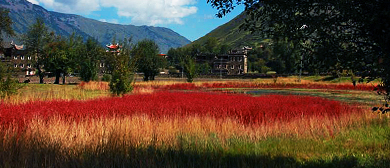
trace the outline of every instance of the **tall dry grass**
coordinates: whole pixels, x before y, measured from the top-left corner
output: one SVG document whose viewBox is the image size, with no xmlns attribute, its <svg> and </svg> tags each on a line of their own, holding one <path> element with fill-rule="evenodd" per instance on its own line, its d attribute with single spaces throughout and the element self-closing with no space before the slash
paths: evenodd
<svg viewBox="0 0 390 168">
<path fill-rule="evenodd" d="M 65 151 L 71 150 L 81 152 L 87 148 L 94 149 L 103 144 L 112 143 L 113 137 L 117 143 L 129 146 L 147 148 L 148 146 L 178 149 L 180 148 L 180 139 L 177 137 L 188 136 L 201 143 L 210 138 L 210 135 L 215 135 L 216 140 L 226 147 L 229 147 L 229 139 L 236 138 L 251 142 L 255 142 L 273 137 L 311 139 L 330 139 L 339 133 L 348 131 L 351 126 L 359 127 L 377 116 L 369 113 L 358 113 L 351 115 L 346 115 L 336 118 L 323 118 L 315 117 L 304 119 L 298 119 L 288 122 L 276 122 L 271 124 L 255 125 L 244 125 L 233 119 L 217 119 L 209 117 L 201 117 L 195 116 L 182 118 L 176 117 L 151 118 L 145 115 L 136 115 L 128 117 L 119 116 L 95 119 L 85 118 L 78 121 L 72 121 L 66 120 L 60 117 L 54 117 L 47 120 L 36 118 L 29 124 L 24 132 L 24 138 L 31 139 L 38 137 L 42 138 L 46 143 L 59 145 Z M 2 131 L 7 133 L 3 136 L 9 136 L 15 133 L 16 126 L 9 128 L 3 128 Z"/>
<path fill-rule="evenodd" d="M 76 85 L 65 85 L 43 84 L 27 84 L 15 95 L 10 96 L 5 98 L 0 101 L 4 103 L 15 104 L 20 104 L 33 101 L 40 101 L 61 100 L 86 100 L 111 96 L 107 90 L 90 90 L 82 89 Z"/>
</svg>

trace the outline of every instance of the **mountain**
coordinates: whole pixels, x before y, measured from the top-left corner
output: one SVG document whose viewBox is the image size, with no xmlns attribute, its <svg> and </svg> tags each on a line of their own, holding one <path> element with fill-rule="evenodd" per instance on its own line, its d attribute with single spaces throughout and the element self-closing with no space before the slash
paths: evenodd
<svg viewBox="0 0 390 168">
<path fill-rule="evenodd" d="M 207 40 L 207 39 L 212 37 L 217 39 L 220 44 L 225 44 L 229 45 L 233 48 L 240 48 L 244 46 L 255 47 L 260 45 L 263 40 L 264 39 L 259 36 L 254 34 L 252 34 L 248 31 L 240 30 L 240 25 L 242 25 L 245 21 L 245 16 L 246 18 L 245 12 L 243 12 L 230 21 L 222 25 L 211 31 L 211 32 L 200 38 L 188 45 L 189 46 L 193 44 L 198 44 L 203 45 Z"/>
<path fill-rule="evenodd" d="M 171 48 L 175 48 L 183 46 L 191 42 L 190 41 L 172 30 L 167 28 L 147 26 L 122 25 L 103 22 L 72 14 L 66 14 L 49 11 L 38 5 L 33 4 L 25 0 L 0 0 L 0 7 L 10 10 L 9 15 L 14 22 L 12 26 L 17 35 L 27 32 L 29 26 L 35 22 L 37 18 L 42 18 L 49 30 L 54 32 L 62 36 L 70 36 L 73 32 L 85 38 L 92 37 L 98 40 L 103 45 L 110 43 L 115 36 L 117 41 L 121 40 L 126 37 L 126 38 L 133 37 L 133 42 L 135 43 L 144 39 L 150 39 L 155 41 L 158 45 L 160 49 L 160 52 L 165 53 Z"/>
</svg>

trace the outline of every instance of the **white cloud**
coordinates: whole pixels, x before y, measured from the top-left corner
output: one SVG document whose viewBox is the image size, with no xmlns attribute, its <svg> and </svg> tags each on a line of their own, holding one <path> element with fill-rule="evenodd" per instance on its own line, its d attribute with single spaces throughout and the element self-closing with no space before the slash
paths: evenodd
<svg viewBox="0 0 390 168">
<path fill-rule="evenodd" d="M 95 11 L 99 10 L 100 7 L 99 0 L 36 0 L 38 1 L 45 6 L 50 8 L 58 12 L 70 13 L 87 14 L 93 11 Z"/>
<path fill-rule="evenodd" d="M 39 2 L 36 0 L 26 0 L 32 3 L 33 4 L 39 5 Z"/>
<path fill-rule="evenodd" d="M 114 7 L 118 9 L 118 15 L 125 17 L 132 17 L 132 24 L 141 25 L 146 25 L 169 24 L 183 24 L 182 18 L 197 12 L 197 7 L 193 6 L 196 2 L 195 0 L 134 0 L 112 0 L 108 1 L 101 1 L 102 6 L 107 7 Z"/>
<path fill-rule="evenodd" d="M 104 22 L 117 24 L 120 22 L 116 19 L 108 19 L 110 20 L 103 19 L 99 19 L 99 21 Z"/>
<path fill-rule="evenodd" d="M 39 3 L 43 4 L 47 7 L 51 8 L 55 11 L 67 13 L 72 13 L 87 14 L 93 11 L 98 11 L 102 7 L 113 7 L 117 9 L 117 15 L 120 17 L 124 17 L 131 18 L 132 24 L 139 25 L 150 25 L 173 24 L 183 24 L 182 18 L 196 13 L 198 9 L 193 5 L 197 3 L 197 0 L 29 0 L 32 1 L 39 1 Z"/>
</svg>

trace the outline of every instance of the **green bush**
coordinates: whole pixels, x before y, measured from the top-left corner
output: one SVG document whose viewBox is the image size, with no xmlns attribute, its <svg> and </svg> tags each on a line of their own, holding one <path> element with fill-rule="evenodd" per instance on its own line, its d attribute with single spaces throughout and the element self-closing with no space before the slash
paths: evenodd
<svg viewBox="0 0 390 168">
<path fill-rule="evenodd" d="M 8 96 L 10 96 L 17 93 L 18 91 L 18 90 L 23 86 L 19 84 L 17 80 L 13 79 L 9 73 L 8 74 L 8 69 L 5 65 L 0 62 L 0 98 L 2 98 L 2 99 Z"/>
<path fill-rule="evenodd" d="M 119 96 L 130 92 L 133 90 L 133 85 L 134 75 L 129 73 L 125 73 L 125 74 L 117 72 L 114 71 L 112 77 L 110 84 L 109 82 L 110 90 L 113 94 L 114 94 Z"/>
<path fill-rule="evenodd" d="M 109 74 L 104 74 L 101 80 L 106 82 L 110 82 L 112 78 L 113 77 Z"/>
</svg>

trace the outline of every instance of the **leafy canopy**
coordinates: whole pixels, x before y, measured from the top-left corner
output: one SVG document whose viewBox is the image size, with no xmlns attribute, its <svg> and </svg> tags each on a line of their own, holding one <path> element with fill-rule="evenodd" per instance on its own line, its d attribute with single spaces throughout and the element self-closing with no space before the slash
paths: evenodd
<svg viewBox="0 0 390 168">
<path fill-rule="evenodd" d="M 341 70 L 350 70 L 361 73 L 363 77 L 367 77 L 371 79 L 378 78 L 382 79 L 383 85 L 388 92 L 390 91 L 390 27 L 390 1 L 386 0 L 306 0 L 208 0 L 207 2 L 218 9 L 217 17 L 222 17 L 234 9 L 238 5 L 244 5 L 247 16 L 245 22 L 240 28 L 259 33 L 266 38 L 279 39 L 286 38 L 294 43 L 295 46 L 301 48 L 307 62 L 317 69 L 324 68 L 326 72 L 330 69 Z"/>
</svg>

